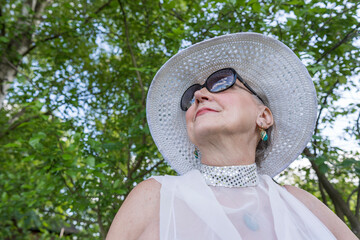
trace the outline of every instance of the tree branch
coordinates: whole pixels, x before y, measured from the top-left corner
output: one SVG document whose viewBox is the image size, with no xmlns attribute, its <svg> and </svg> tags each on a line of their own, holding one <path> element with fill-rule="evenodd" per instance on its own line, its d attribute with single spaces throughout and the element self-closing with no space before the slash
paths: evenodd
<svg viewBox="0 0 360 240">
<path fill-rule="evenodd" d="M 341 208 L 337 202 L 332 199 L 333 204 L 335 208 L 335 212 L 338 217 L 344 222 L 345 222 L 344 214 L 342 210 L 341 209 Z"/>
<path fill-rule="evenodd" d="M 142 151 L 139 155 L 139 156 L 136 160 L 136 165 L 130 170 L 129 175 L 128 173 L 130 180 L 131 178 L 132 173 L 136 171 L 141 165 L 141 164 L 144 160 L 145 159 L 145 155 Z M 144 133 L 142 136 L 142 146 L 146 146 L 147 145 L 147 141 L 146 140 L 147 137 Z M 146 124 L 146 120 L 144 117 L 142 122 L 143 126 Z"/>
<path fill-rule="evenodd" d="M 113 0 L 107 0 L 109 1 L 105 3 L 97 9 L 94 13 L 96 15 L 106 8 L 112 1 Z M 92 18 L 94 17 L 90 16 L 83 22 L 86 24 L 91 20 L 92 20 Z"/>
<path fill-rule="evenodd" d="M 310 38 L 308 35 L 311 32 L 307 30 L 309 29 L 307 28 L 305 28 L 305 30 L 303 33 L 303 39 L 308 39 L 302 44 L 300 45 L 305 46 L 306 46 L 312 38 L 313 37 L 319 32 L 324 29 L 326 25 L 330 23 L 334 18 L 331 14 L 332 13 L 329 13 L 330 17 L 322 24 L 322 26 L 317 28 L 314 32 Z M 348 8 L 336 16 L 341 16 L 352 9 L 357 9 L 357 7 L 358 3 L 356 4 L 350 8 Z M 311 30 L 314 26 L 316 26 L 315 22 L 313 22 L 310 27 Z M 295 52 L 299 51 L 297 49 L 293 51 Z M 333 10 L 335 9 L 330 9 Z M 308 21 L 303 21 L 306 22 Z"/>
<path fill-rule="evenodd" d="M 123 21 L 125 30 L 126 44 L 129 50 L 131 56 L 132 62 L 135 68 L 136 76 L 137 74 L 138 81 L 140 85 L 142 96 L 141 102 L 144 103 L 146 95 L 144 89 L 144 87 L 140 73 L 138 70 L 138 68 L 133 50 L 130 43 L 129 33 L 129 29 L 125 11 L 122 3 L 121 0 L 118 0 L 123 17 Z"/>
<path fill-rule="evenodd" d="M 102 217 L 102 213 L 98 205 L 96 207 L 97 218 L 97 222 L 99 226 L 100 233 L 100 237 L 101 239 L 105 239 L 106 235 L 106 233 L 103 223 Z M 101 197 L 99 196 L 98 196 L 99 198 Z M 100 204 L 99 201 L 98 204 Z"/>
<path fill-rule="evenodd" d="M 56 134 L 57 141 L 58 139 L 59 147 L 62 153 L 64 153 L 64 149 L 62 144 L 61 141 L 60 137 L 57 135 Z"/>
<path fill-rule="evenodd" d="M 12 69 L 16 71 L 16 73 L 20 73 L 22 75 L 30 82 L 32 82 L 32 79 L 29 77 L 24 73 L 17 68 L 17 66 L 16 66 L 12 63 L 5 57 L 6 58 L 4 58 L 7 63 Z M 38 89 L 37 87 L 36 89 Z"/>
<path fill-rule="evenodd" d="M 185 23 L 185 21 L 182 17 L 180 13 L 178 13 L 174 8 L 170 10 L 172 11 L 167 11 L 163 9 L 163 5 L 160 0 L 158 4 L 159 5 L 159 9 L 165 13 L 167 13 L 172 16 L 179 20 L 180 20 L 180 21 Z"/>
<path fill-rule="evenodd" d="M 140 175 L 139 174 L 138 179 L 143 179 L 143 177 L 147 174 L 148 174 L 158 167 L 158 166 L 164 162 L 164 159 L 161 160 L 148 170 L 144 172 Z M 128 190 L 126 194 L 123 195 L 124 197 L 125 200 L 126 198 L 130 192 L 131 188 L 133 188 L 133 185 L 126 184 L 127 188 L 127 190 Z"/>
<path fill-rule="evenodd" d="M 314 133 L 316 136 L 317 130 L 318 132 L 319 122 L 320 118 L 322 114 L 322 112 L 327 104 L 328 98 L 336 87 L 339 82 L 338 78 L 336 81 L 330 88 L 326 93 L 322 100 L 323 100 L 317 117 L 315 125 Z M 315 138 L 313 142 L 315 146 L 317 145 L 317 141 Z M 316 154 L 316 150 L 315 148 L 315 152 Z"/>
<path fill-rule="evenodd" d="M 232 13 L 236 12 L 236 10 L 231 10 L 224 14 L 221 13 L 217 19 L 213 21 L 213 22 L 210 26 L 205 29 L 205 30 L 206 31 L 201 33 L 202 36 L 206 36 L 212 27 L 216 25 L 218 22 L 219 24 L 219 20 L 222 19 L 222 18 L 227 16 Z"/>
<path fill-rule="evenodd" d="M 54 210 L 52 210 L 42 209 L 41 211 L 45 213 L 48 213 L 62 216 L 68 219 L 73 220 L 79 222 L 83 222 L 89 224 L 96 224 L 96 222 L 83 219 L 79 218 L 80 217 L 75 217 L 71 216 L 58 212 Z"/>
<path fill-rule="evenodd" d="M 10 41 L 8 47 L 9 51 L 16 51 L 19 55 L 23 55 L 24 53 L 28 52 L 29 48 L 32 43 L 32 39 L 33 29 L 39 26 L 40 22 L 40 17 L 43 13 L 45 9 L 53 0 L 46 0 L 44 1 L 26 1 L 22 6 L 22 17 L 20 17 L 17 23 L 17 27 L 18 29 L 14 32 L 18 32 Z M 33 10 L 34 14 L 32 17 L 29 9 Z"/>
<path fill-rule="evenodd" d="M 355 215 L 358 219 L 359 215 L 360 203 L 360 177 L 359 180 L 357 191 L 357 199 L 355 211 Z"/>
<path fill-rule="evenodd" d="M 358 187 L 354 189 L 353 189 L 351 193 L 349 195 L 346 202 L 347 202 L 348 207 L 350 207 L 350 202 L 351 198 L 355 192 L 359 190 L 359 187 Z"/>
<path fill-rule="evenodd" d="M 22 56 L 26 56 L 28 54 L 40 44 L 38 43 L 43 43 L 48 41 L 53 40 L 60 37 L 60 36 L 64 36 L 67 32 L 62 32 L 46 38 L 40 40 L 35 43 L 29 47 L 29 49 L 22 54 Z M 113 0 L 108 0 L 108 2 L 107 2 L 98 8 L 94 13 L 96 15 L 106 8 L 112 1 Z M 84 24 L 86 24 L 88 23 L 94 18 L 93 15 L 91 15 L 85 19 Z"/>
<path fill-rule="evenodd" d="M 62 34 L 57 34 L 53 36 L 42 39 L 38 41 L 29 47 L 28 50 L 23 53 L 22 56 L 26 56 L 28 54 L 34 49 L 38 46 L 38 43 L 43 43 L 48 41 L 51 40 L 55 39 L 63 35 L 65 33 L 60 33 Z"/>
<path fill-rule="evenodd" d="M 316 64 L 318 63 L 329 54 L 343 44 L 353 37 L 357 34 L 356 32 L 357 28 L 359 28 L 360 27 L 360 23 L 358 23 L 355 28 L 348 32 L 344 38 L 342 39 L 337 43 L 330 49 L 322 54 L 322 56 L 314 63 Z"/>
<path fill-rule="evenodd" d="M 325 194 L 323 186 L 320 181 L 318 182 L 320 193 L 321 193 L 322 201 L 326 206 L 328 206 L 327 201 L 326 194 Z"/>
<path fill-rule="evenodd" d="M 50 5 L 53 1 L 54 0 L 47 0 L 43 1 L 35 1 L 35 6 L 32 6 L 32 8 L 35 14 L 34 15 L 32 19 L 33 22 L 35 26 L 38 26 L 40 23 L 41 16 L 43 13 L 46 7 Z"/>
<path fill-rule="evenodd" d="M 5 26 L 5 22 L 4 21 L 1 25 L 0 31 L 0 35 L 3 36 L 5 36 L 6 32 Z M 2 5 L 0 5 L 0 18 L 3 16 L 3 12 Z"/>
<path fill-rule="evenodd" d="M 279 39 L 281 42 L 283 38 L 282 37 L 282 29 L 280 24 L 278 20 L 276 20 L 278 29 L 279 29 Z"/>
<path fill-rule="evenodd" d="M 130 179 L 129 172 L 130 174 L 131 168 L 130 170 L 131 156 L 131 152 L 130 148 L 131 149 L 132 142 L 129 138 L 129 140 L 128 149 L 127 147 L 128 153 L 127 151 L 128 155 L 127 168 L 127 178 Z"/>
<path fill-rule="evenodd" d="M 321 114 L 327 103 L 328 99 L 328 98 L 336 87 L 339 82 L 338 78 L 336 81 L 330 88 L 326 93 L 326 95 L 321 99 L 323 100 L 321 106 L 321 108 L 320 108 L 318 116 L 316 120 L 315 129 L 315 133 L 318 128 L 319 121 L 321 116 Z"/>
<path fill-rule="evenodd" d="M 356 121 L 356 125 L 357 129 L 356 128 L 357 132 L 357 136 L 359 139 L 360 141 L 360 122 L 359 124 L 360 120 L 360 111 L 358 117 Z"/>
<path fill-rule="evenodd" d="M 138 169 L 145 158 L 144 154 L 140 154 L 142 155 L 136 157 L 136 162 L 135 166 L 131 167 L 131 169 L 129 169 L 128 174 L 128 178 L 131 179 L 132 179 L 132 174 Z"/>
<path fill-rule="evenodd" d="M 0 138 L 1 138 L 6 135 L 11 131 L 17 128 L 18 127 L 22 124 L 26 122 L 28 122 L 34 119 L 36 119 L 40 117 L 42 115 L 38 115 L 30 117 L 18 122 L 13 124 L 7 129 L 2 133 L 0 134 Z M 45 115 L 50 115 L 51 113 L 52 112 L 48 111 L 43 114 Z"/>
<path fill-rule="evenodd" d="M 139 177 L 141 179 L 147 174 L 148 174 L 158 167 L 160 164 L 164 163 L 164 159 L 161 160 L 148 170 L 142 173 Z"/>
<path fill-rule="evenodd" d="M 25 112 L 27 108 L 28 107 L 23 107 L 21 110 L 14 115 L 13 116 L 7 123 L 9 125 L 11 125 L 21 117 Z"/>
<path fill-rule="evenodd" d="M 12 69 L 16 71 L 16 73 L 18 73 L 24 76 L 28 81 L 36 90 L 40 90 L 33 82 L 31 78 L 26 75 L 26 74 L 19 70 L 17 66 L 16 66 L 12 63 L 5 57 L 6 58 L 4 58 L 7 63 Z"/>
<path fill-rule="evenodd" d="M 72 195 L 76 194 L 76 190 L 75 192 L 68 184 L 66 180 L 64 175 L 66 174 L 64 173 L 62 174 L 61 175 L 62 179 L 66 187 L 70 192 Z M 71 180 L 71 177 L 70 178 Z"/>
</svg>

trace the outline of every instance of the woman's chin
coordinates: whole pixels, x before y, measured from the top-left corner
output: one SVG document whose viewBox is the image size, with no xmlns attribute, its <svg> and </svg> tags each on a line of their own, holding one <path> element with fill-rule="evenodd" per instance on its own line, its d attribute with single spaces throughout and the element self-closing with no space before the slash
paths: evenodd
<svg viewBox="0 0 360 240">
<path fill-rule="evenodd" d="M 213 123 L 205 122 L 195 126 L 192 132 L 193 136 L 199 141 L 204 141 L 210 139 L 211 139 L 212 136 L 219 136 L 223 131 L 223 125 Z"/>
</svg>

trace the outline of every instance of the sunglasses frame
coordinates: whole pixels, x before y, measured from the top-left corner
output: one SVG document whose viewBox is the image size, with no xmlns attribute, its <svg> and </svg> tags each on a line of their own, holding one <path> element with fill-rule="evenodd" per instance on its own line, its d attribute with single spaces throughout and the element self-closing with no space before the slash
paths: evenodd
<svg viewBox="0 0 360 240">
<path fill-rule="evenodd" d="M 237 79 L 249 90 L 251 94 L 255 95 L 263 104 L 265 104 L 262 98 L 252 89 L 236 71 L 232 68 L 225 68 L 218 70 L 211 74 L 206 80 L 203 85 L 199 84 L 194 84 L 192 85 L 188 88 L 186 90 L 183 94 L 181 98 L 180 104 L 180 108 L 184 111 L 186 111 L 189 109 L 185 107 L 183 107 L 182 102 L 184 101 L 182 101 L 185 95 L 185 94 L 189 89 L 194 87 L 195 86 L 199 86 L 200 88 L 198 90 L 194 91 L 193 95 L 194 97 L 194 93 L 199 90 L 205 87 L 209 92 L 214 93 L 218 93 L 226 90 L 230 88 L 235 84 Z M 235 79 L 235 81 L 233 81 L 233 83 L 226 88 L 215 92 L 211 91 L 208 86 L 208 81 L 212 76 L 221 71 L 227 71 L 225 70 L 230 70 L 233 74 L 233 79 Z"/>
</svg>

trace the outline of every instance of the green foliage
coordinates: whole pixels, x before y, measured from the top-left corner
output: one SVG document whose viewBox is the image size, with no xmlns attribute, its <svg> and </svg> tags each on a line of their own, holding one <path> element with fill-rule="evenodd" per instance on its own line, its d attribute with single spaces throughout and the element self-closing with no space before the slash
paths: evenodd
<svg viewBox="0 0 360 240">
<path fill-rule="evenodd" d="M 345 198 L 349 196 L 349 205 L 352 210 L 356 205 L 356 196 L 350 192 L 359 185 L 350 179 L 359 179 L 360 168 L 358 152 L 346 153 L 334 147 L 323 137 L 322 130 L 340 116 L 359 114 L 359 106 L 354 104 L 346 107 L 337 107 L 333 104 L 341 98 L 339 90 L 342 86 L 346 91 L 357 85 L 351 77 L 359 73 L 359 49 L 354 44 L 359 38 L 359 19 L 356 15 L 360 4 L 356 1 L 262 1 L 246 0 L 212 1 L 186 0 L 146 1 L 100 0 L 92 1 L 78 0 L 55 2 L 38 12 L 23 1 L 0 0 L 0 53 L 2 65 L 5 57 L 17 70 L 16 77 L 7 93 L 5 106 L 0 112 L 0 239 L 33 239 L 34 234 L 42 239 L 58 238 L 63 227 L 67 238 L 84 239 L 104 238 L 114 216 L 129 191 L 139 182 L 153 175 L 162 174 L 175 174 L 165 163 L 152 141 L 146 121 L 145 107 L 146 93 L 153 77 L 162 64 L 177 52 L 193 43 L 222 34 L 245 31 L 260 32 L 277 38 L 289 46 L 307 66 L 315 82 L 320 106 L 319 119 L 312 146 L 313 160 Z M 321 198 L 314 173 L 305 167 L 305 176 L 296 178 L 294 182 Z M 347 129 L 348 134 L 359 139 L 358 131 L 353 122 Z M 22 40 L 29 43 L 27 50 L 22 52 L 17 44 Z"/>
</svg>

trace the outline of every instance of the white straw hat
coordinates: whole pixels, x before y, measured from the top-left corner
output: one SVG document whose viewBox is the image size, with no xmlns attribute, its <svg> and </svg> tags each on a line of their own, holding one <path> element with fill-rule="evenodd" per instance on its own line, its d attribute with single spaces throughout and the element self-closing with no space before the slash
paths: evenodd
<svg viewBox="0 0 360 240">
<path fill-rule="evenodd" d="M 272 132 L 271 143 L 266 150 L 258 172 L 272 176 L 277 175 L 299 156 L 311 138 L 314 129 L 317 113 L 316 91 L 308 71 L 299 59 L 286 45 L 275 39 L 256 33 L 236 33 L 213 38 L 193 45 L 179 52 L 166 62 L 157 73 L 152 82 L 147 97 L 147 118 L 151 134 L 160 152 L 168 163 L 180 174 L 184 174 L 190 170 L 199 167 L 200 160 L 195 158 L 194 153 L 195 146 L 189 141 L 186 129 L 185 112 L 181 110 L 180 105 L 181 96 L 188 87 L 196 83 L 203 83 L 211 73 L 224 68 L 233 68 L 265 101 L 273 114 L 275 125 Z"/>
</svg>

